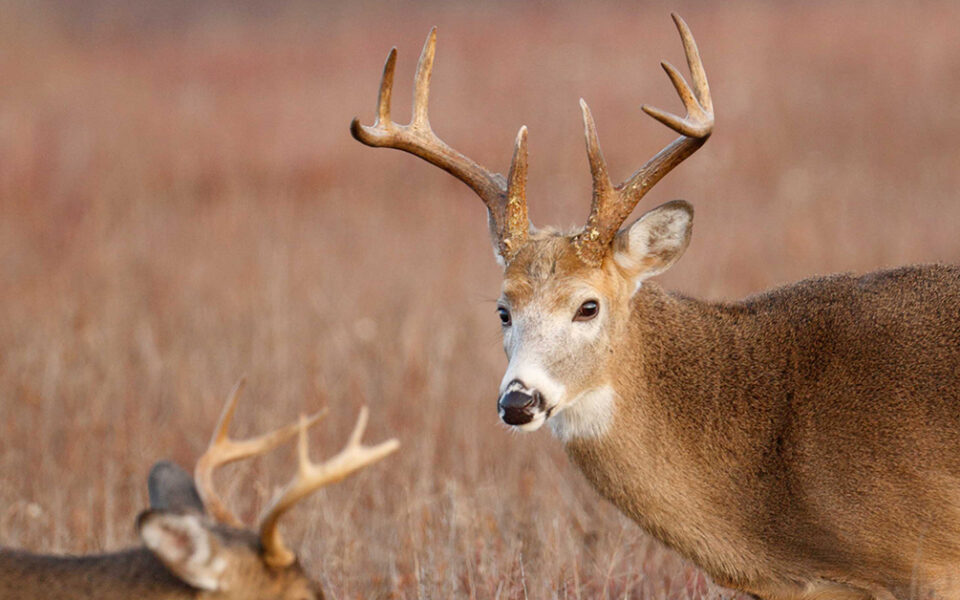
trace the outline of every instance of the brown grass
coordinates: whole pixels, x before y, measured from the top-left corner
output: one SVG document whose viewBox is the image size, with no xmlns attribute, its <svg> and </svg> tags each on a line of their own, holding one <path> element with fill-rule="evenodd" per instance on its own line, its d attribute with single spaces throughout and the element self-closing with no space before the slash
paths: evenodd
<svg viewBox="0 0 960 600">
<path fill-rule="evenodd" d="M 391 44 L 400 47 L 397 111 L 404 115 L 416 54 L 430 25 L 441 26 L 431 117 L 440 135 L 486 165 L 503 170 L 517 126 L 531 127 L 531 217 L 539 224 L 571 225 L 585 217 L 590 191 L 577 104 L 581 94 L 592 104 L 612 173 L 623 177 L 671 137 L 638 110 L 642 101 L 676 110 L 677 102 L 657 60 L 683 61 L 667 11 L 680 9 L 697 35 L 714 91 L 719 126 L 709 145 L 662 183 L 644 208 L 680 195 L 697 204 L 697 232 L 685 258 L 663 279 L 665 285 L 708 298 L 733 298 L 818 272 L 863 271 L 907 262 L 960 261 L 960 49 L 956 42 L 957 2 L 810 3 L 692 2 L 663 6 L 410 3 L 332 5 L 259 3 L 0 2 L 0 544 L 52 552 L 92 552 L 134 543 L 133 519 L 146 504 L 145 473 L 162 456 L 190 465 L 202 449 L 223 397 L 242 373 L 250 383 L 236 429 L 242 434 L 271 427 L 327 403 L 333 414 L 316 435 L 317 451 L 337 449 L 362 402 L 373 407 L 370 441 L 398 435 L 404 444 L 398 456 L 320 494 L 285 520 L 285 529 L 332 597 L 704 598 L 721 594 L 698 571 L 659 547 L 592 492 L 549 434 L 513 435 L 497 422 L 494 393 L 504 366 L 493 304 L 499 286 L 480 204 L 461 183 L 398 152 L 372 151 L 351 140 L 346 127 L 354 114 L 371 123 L 380 65 Z M 289 472 L 289 454 L 282 452 L 220 478 L 249 519 Z"/>
</svg>

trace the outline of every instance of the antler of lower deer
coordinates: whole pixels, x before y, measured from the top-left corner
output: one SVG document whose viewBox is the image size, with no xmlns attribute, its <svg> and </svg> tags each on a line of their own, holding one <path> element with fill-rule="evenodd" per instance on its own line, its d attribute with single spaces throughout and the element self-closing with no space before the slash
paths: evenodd
<svg viewBox="0 0 960 600">
<path fill-rule="evenodd" d="M 284 545 L 278 529 L 279 518 L 296 503 L 321 487 L 340 480 L 360 469 L 380 460 L 396 450 L 400 443 L 394 438 L 371 447 L 360 443 L 368 421 L 368 409 L 363 407 L 347 444 L 338 454 L 320 464 L 313 464 L 309 458 L 306 432 L 310 424 L 310 420 L 302 416 L 299 426 L 300 435 L 298 446 L 298 470 L 295 476 L 277 495 L 265 511 L 260 523 L 260 536 L 265 561 L 270 565 L 276 567 L 289 566 L 295 559 L 295 555 Z"/>
<path fill-rule="evenodd" d="M 706 76 L 693 35 L 684 20 L 674 13 L 672 17 L 680 33 L 693 83 L 693 91 L 678 70 L 666 61 L 661 63 L 685 106 L 687 114 L 682 118 L 647 105 L 641 107 L 643 111 L 682 135 L 652 158 L 628 179 L 615 187 L 610 180 L 597 137 L 596 127 L 587 104 L 581 99 L 588 157 L 593 180 L 593 198 L 591 212 L 584 230 L 576 236 L 575 242 L 578 255 L 585 263 L 596 266 L 601 264 L 617 231 L 646 192 L 671 170 L 703 145 L 712 132 L 714 121 L 713 107 Z"/>
<path fill-rule="evenodd" d="M 391 99 L 397 52 L 396 48 L 391 49 L 384 67 L 379 93 L 377 118 L 373 126 L 362 126 L 356 117 L 351 124 L 352 135 L 367 146 L 400 149 L 415 155 L 445 170 L 467 184 L 483 201 L 487 207 L 501 258 L 508 262 L 526 241 L 529 227 L 525 194 L 525 185 L 527 169 L 526 127 L 521 127 L 517 136 L 509 173 L 506 179 L 500 174 L 491 172 L 449 146 L 434 134 L 429 123 L 427 105 L 436 44 L 436 27 L 433 27 L 425 42 L 416 71 L 412 121 L 407 125 L 400 125 L 391 119 Z"/>
<path fill-rule="evenodd" d="M 241 379 L 229 395 L 207 449 L 196 463 L 194 474 L 196 486 L 205 507 L 218 522 L 241 528 L 243 523 L 229 510 L 215 491 L 213 484 L 213 473 L 219 466 L 268 452 L 293 437 L 303 426 L 303 420 L 260 436 L 245 440 L 234 440 L 228 437 L 228 430 L 234 414 L 239 395 L 246 381 Z M 306 419 L 308 426 L 317 422 L 326 414 L 324 409 Z"/>
</svg>

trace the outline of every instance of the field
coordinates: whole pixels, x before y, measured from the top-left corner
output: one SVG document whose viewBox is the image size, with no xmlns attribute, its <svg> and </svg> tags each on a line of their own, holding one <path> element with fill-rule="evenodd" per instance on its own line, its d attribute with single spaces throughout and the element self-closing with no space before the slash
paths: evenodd
<svg viewBox="0 0 960 600">
<path fill-rule="evenodd" d="M 371 406 L 370 442 L 398 436 L 400 453 L 305 502 L 285 518 L 281 527 L 332 598 L 727 598 L 692 565 L 659 546 L 595 495 L 547 431 L 517 436 L 498 422 L 494 396 L 505 364 L 494 307 L 500 286 L 481 204 L 462 183 L 408 155 L 363 147 L 347 133 L 352 116 L 371 124 L 382 61 L 393 44 L 399 51 L 394 113 L 405 118 L 416 57 L 430 25 L 440 26 L 430 117 L 439 136 L 493 170 L 505 170 L 518 126 L 530 127 L 530 211 L 535 225 L 578 226 L 588 213 L 590 184 L 577 99 L 590 101 L 613 177 L 624 178 L 672 137 L 638 109 L 641 103 L 681 110 L 658 61 L 684 62 L 669 10 L 682 13 L 697 36 L 713 91 L 718 123 L 710 142 L 656 188 L 637 211 L 680 196 L 697 206 L 695 236 L 683 260 L 661 279 L 663 286 L 708 299 L 732 299 L 815 274 L 876 269 L 910 262 L 960 262 L 960 53 L 957 2 L 682 2 L 678 4 L 370 3 L 30 2 L 0 1 L 0 545 L 50 552 L 94 552 L 135 544 L 134 518 L 147 504 L 144 480 L 152 462 L 166 456 L 188 467 L 202 451 L 226 393 L 243 374 L 249 380 L 234 432 L 241 436 L 283 424 L 300 413 L 329 405 L 330 415 L 313 436 L 315 458 L 340 448 L 361 404 Z M 286 450 L 224 471 L 217 481 L 249 522 L 291 472 L 293 452 Z"/>
</svg>

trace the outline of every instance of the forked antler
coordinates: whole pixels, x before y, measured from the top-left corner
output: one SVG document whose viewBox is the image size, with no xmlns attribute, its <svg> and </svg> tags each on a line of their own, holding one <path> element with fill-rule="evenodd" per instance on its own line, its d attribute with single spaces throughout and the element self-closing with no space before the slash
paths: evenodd
<svg viewBox="0 0 960 600">
<path fill-rule="evenodd" d="M 585 263 L 596 266 L 601 264 L 619 228 L 646 192 L 671 170 L 703 145 L 712 132 L 714 121 L 713 108 L 706 76 L 693 35 L 684 20 L 674 13 L 672 17 L 680 33 L 694 86 L 692 90 L 677 69 L 664 60 L 661 64 L 675 87 L 687 111 L 686 117 L 682 118 L 647 105 L 641 107 L 643 111 L 682 135 L 652 158 L 627 180 L 615 187 L 611 182 L 598 140 L 595 125 L 589 109 L 584 100 L 580 101 L 583 117 L 588 156 L 593 180 L 593 198 L 591 212 L 584 230 L 577 235 L 574 242 L 579 256 Z"/>
<path fill-rule="evenodd" d="M 228 430 L 234 414 L 239 395 L 245 383 L 243 378 L 235 386 L 228 398 L 222 411 L 208 447 L 196 464 L 194 474 L 196 486 L 205 507 L 218 522 L 241 528 L 242 523 L 226 506 L 216 493 L 213 484 L 213 473 L 219 466 L 268 452 L 293 437 L 303 427 L 302 422 L 294 423 L 258 437 L 245 440 L 233 440 L 228 437 Z M 319 420 L 327 411 L 323 410 L 309 417 L 306 422 L 311 425 Z"/>
<path fill-rule="evenodd" d="M 436 44 L 436 26 L 428 34 L 416 70 L 412 121 L 407 125 L 400 125 L 391 119 L 391 97 L 397 53 L 396 48 L 391 49 L 385 64 L 379 92 L 377 118 L 373 126 L 363 126 L 356 117 L 351 124 L 352 135 L 359 141 L 369 146 L 400 149 L 413 154 L 447 171 L 468 185 L 486 204 L 501 258 L 508 262 L 526 241 L 529 228 L 525 195 L 525 184 L 527 168 L 526 127 L 521 127 L 516 139 L 514 152 L 507 180 L 501 174 L 491 172 L 449 146 L 434 134 L 429 123 L 427 105 Z"/>
<path fill-rule="evenodd" d="M 361 441 L 368 420 L 368 409 L 363 407 L 347 444 L 338 454 L 320 464 L 311 463 L 308 455 L 307 430 L 311 423 L 303 416 L 299 425 L 300 434 L 298 446 L 298 470 L 295 476 L 277 495 L 265 511 L 260 523 L 260 538 L 266 564 L 275 567 L 289 566 L 295 559 L 295 555 L 284 545 L 278 529 L 279 518 L 294 504 L 323 486 L 340 480 L 360 469 L 380 460 L 396 450 L 400 443 L 394 438 L 372 447 L 363 445 Z"/>
</svg>

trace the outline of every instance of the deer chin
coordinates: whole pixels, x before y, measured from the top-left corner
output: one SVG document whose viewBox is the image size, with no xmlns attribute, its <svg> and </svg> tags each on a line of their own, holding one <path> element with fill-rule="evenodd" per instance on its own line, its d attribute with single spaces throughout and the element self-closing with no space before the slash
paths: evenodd
<svg viewBox="0 0 960 600">
<path fill-rule="evenodd" d="M 606 434 L 613 420 L 615 404 L 615 392 L 611 386 L 601 386 L 580 393 L 570 401 L 546 406 L 536 406 L 525 415 L 530 419 L 522 424 L 506 423 L 513 428 L 525 432 L 534 432 L 547 423 L 556 438 L 565 443 L 578 439 L 596 439 Z"/>
<path fill-rule="evenodd" d="M 510 426 L 524 432 L 532 432 L 540 429 L 549 417 L 549 411 L 538 410 L 534 412 L 530 421 L 524 424 Z"/>
<path fill-rule="evenodd" d="M 614 399 L 616 395 L 612 387 L 608 386 L 602 386 L 582 392 L 569 402 L 561 406 L 555 407 L 546 412 L 553 435 L 565 443 L 577 439 L 595 439 L 601 437 L 607 433 L 613 420 L 615 405 Z"/>
</svg>

